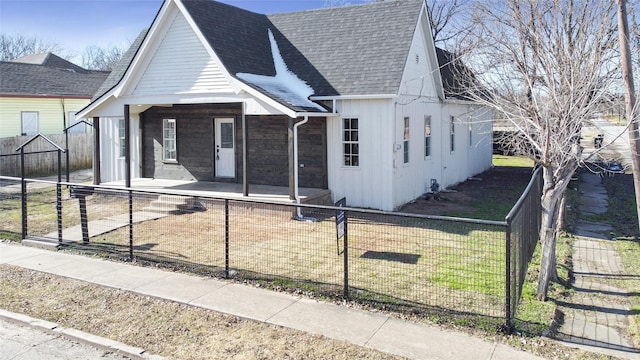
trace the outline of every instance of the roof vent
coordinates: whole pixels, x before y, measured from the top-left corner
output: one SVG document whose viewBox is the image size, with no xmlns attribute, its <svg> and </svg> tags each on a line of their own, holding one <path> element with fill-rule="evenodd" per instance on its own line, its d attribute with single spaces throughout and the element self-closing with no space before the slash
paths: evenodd
<svg viewBox="0 0 640 360">
<path fill-rule="evenodd" d="M 418 64 L 420 60 L 419 56 L 420 55 L 416 53 L 415 56 L 415 60 L 416 64 Z"/>
</svg>

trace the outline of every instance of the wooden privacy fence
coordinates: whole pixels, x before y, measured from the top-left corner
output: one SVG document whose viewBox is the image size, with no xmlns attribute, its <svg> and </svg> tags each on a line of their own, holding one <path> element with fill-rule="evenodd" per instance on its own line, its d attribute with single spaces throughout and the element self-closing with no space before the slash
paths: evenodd
<svg viewBox="0 0 640 360">
<path fill-rule="evenodd" d="M 57 172 L 57 156 L 56 152 L 46 152 L 54 149 L 53 147 L 45 141 L 34 141 L 25 150 L 25 171 L 27 175 L 40 175 L 49 174 Z M 33 137 L 31 136 L 17 136 L 13 137 L 0 138 L 0 175 L 7 176 L 20 176 L 21 171 L 20 166 L 20 153 L 15 150 Z M 93 134 L 88 133 L 84 134 L 68 134 L 69 164 L 70 169 L 79 169 L 88 168 L 92 166 L 93 144 Z M 55 134 L 46 136 L 61 147 L 65 149 L 66 145 L 65 134 Z M 62 160 L 62 168 L 66 170 L 66 162 L 64 154 Z"/>
</svg>

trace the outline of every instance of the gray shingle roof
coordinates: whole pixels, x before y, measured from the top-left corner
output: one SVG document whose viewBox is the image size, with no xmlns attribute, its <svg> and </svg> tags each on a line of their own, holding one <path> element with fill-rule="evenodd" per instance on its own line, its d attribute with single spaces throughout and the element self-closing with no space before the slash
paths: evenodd
<svg viewBox="0 0 640 360">
<path fill-rule="evenodd" d="M 27 55 L 13 60 L 11 61 L 14 62 L 32 64 L 40 65 L 52 68 L 68 69 L 80 73 L 85 73 L 89 71 L 64 59 L 50 52 L 45 53 Z"/>
<path fill-rule="evenodd" d="M 91 71 L 80 68 L 83 71 L 76 71 L 65 66 L 61 68 L 54 66 L 14 62 L 0 62 L 0 94 L 5 95 L 21 95 L 91 97 L 108 76 L 109 72 L 97 71 Z"/>
<path fill-rule="evenodd" d="M 211 0 L 181 0 L 184 6 L 230 74 L 246 73 L 271 76 L 275 74 L 267 30 L 272 30 L 288 69 L 314 88 L 315 96 L 348 95 L 392 94 L 398 93 L 404 67 L 424 0 L 390 0 L 361 5 L 268 15 L 258 14 Z M 118 83 L 138 50 L 144 37 L 145 31 L 134 43 L 119 65 L 97 93 L 99 97 Z M 266 94 L 295 110 L 299 110 L 274 96 Z M 264 89 L 257 89 L 265 93 Z"/>
<path fill-rule="evenodd" d="M 424 0 L 397 0 L 378 2 L 363 5 L 329 8 L 291 13 L 269 15 L 268 17 L 274 25 L 287 40 L 282 48 L 285 60 L 297 74 L 301 74 L 316 91 L 316 95 L 349 95 L 394 94 L 398 93 L 402 75 L 418 20 L 419 12 Z M 316 71 L 309 72 L 306 64 L 312 64 Z M 303 54 L 303 59 L 298 59 L 297 54 Z"/>
</svg>

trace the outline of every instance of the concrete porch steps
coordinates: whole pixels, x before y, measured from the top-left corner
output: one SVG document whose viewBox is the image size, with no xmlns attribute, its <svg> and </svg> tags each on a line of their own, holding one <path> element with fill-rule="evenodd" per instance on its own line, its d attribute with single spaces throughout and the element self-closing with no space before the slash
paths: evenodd
<svg viewBox="0 0 640 360">
<path fill-rule="evenodd" d="M 160 195 L 157 199 L 151 202 L 148 206 L 143 209 L 144 211 L 165 214 L 177 214 L 190 211 L 194 211 L 205 210 L 196 197 L 190 196 L 166 195 Z"/>
</svg>

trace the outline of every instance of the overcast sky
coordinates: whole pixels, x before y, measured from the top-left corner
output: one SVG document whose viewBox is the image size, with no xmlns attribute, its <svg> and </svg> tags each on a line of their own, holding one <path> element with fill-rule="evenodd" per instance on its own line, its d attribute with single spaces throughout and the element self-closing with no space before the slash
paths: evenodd
<svg viewBox="0 0 640 360">
<path fill-rule="evenodd" d="M 142 29 L 150 26 L 162 3 L 162 0 L 0 0 L 0 33 L 9 34 L 22 34 L 37 37 L 60 45 L 78 55 L 90 44 L 104 47 L 127 44 L 134 40 Z M 255 12 L 267 14 L 321 8 L 325 6 L 326 0 L 223 0 L 222 2 Z M 352 4 L 359 4 L 362 0 L 350 0 Z M 78 58 L 72 59 L 78 64 Z"/>
</svg>

